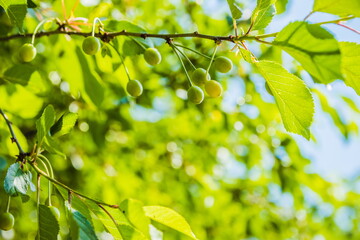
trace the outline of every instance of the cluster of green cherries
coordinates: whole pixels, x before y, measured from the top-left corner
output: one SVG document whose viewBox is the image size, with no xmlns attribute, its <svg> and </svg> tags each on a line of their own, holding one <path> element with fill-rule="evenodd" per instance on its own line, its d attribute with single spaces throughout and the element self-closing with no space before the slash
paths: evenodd
<svg viewBox="0 0 360 240">
<path fill-rule="evenodd" d="M 223 89 L 221 85 L 218 81 L 212 80 L 207 70 L 203 68 L 196 68 L 192 73 L 190 83 L 190 87 L 187 92 L 187 96 L 190 101 L 196 104 L 200 104 L 204 99 L 204 92 L 202 86 L 209 97 L 215 98 L 222 95 Z M 89 55 L 95 55 L 101 48 L 101 44 L 100 39 L 94 36 L 90 36 L 85 38 L 82 44 L 82 48 L 85 53 Z M 31 62 L 36 56 L 36 49 L 32 43 L 26 43 L 20 48 L 19 55 L 20 59 L 24 62 Z M 218 72 L 225 73 L 229 72 L 233 66 L 232 61 L 226 57 L 220 56 L 212 60 L 213 66 Z M 155 48 L 146 48 L 144 54 L 144 58 L 147 63 L 154 66 L 160 63 L 162 58 L 160 52 Z M 143 92 L 143 87 L 140 81 L 129 79 L 126 88 L 129 95 L 133 97 L 139 97 Z"/>
<path fill-rule="evenodd" d="M 193 71 L 191 78 L 191 85 L 187 92 L 187 96 L 190 101 L 196 104 L 200 104 L 204 99 L 204 92 L 201 87 L 204 86 L 206 93 L 211 97 L 215 98 L 221 96 L 223 91 L 221 84 L 218 81 L 212 80 L 207 70 L 202 68 L 198 68 Z M 93 36 L 84 39 L 82 46 L 84 52 L 89 55 L 94 55 L 100 50 L 101 46 L 100 40 Z M 147 63 L 152 66 L 156 65 L 160 63 L 162 59 L 160 52 L 155 48 L 146 48 L 144 54 L 144 58 Z M 231 60 L 225 57 L 221 56 L 216 58 L 213 63 L 216 70 L 222 73 L 227 73 L 232 69 L 233 65 Z M 142 94 L 143 90 L 142 84 L 137 80 L 129 80 L 127 84 L 126 89 L 129 94 L 134 97 L 138 97 Z"/>
</svg>

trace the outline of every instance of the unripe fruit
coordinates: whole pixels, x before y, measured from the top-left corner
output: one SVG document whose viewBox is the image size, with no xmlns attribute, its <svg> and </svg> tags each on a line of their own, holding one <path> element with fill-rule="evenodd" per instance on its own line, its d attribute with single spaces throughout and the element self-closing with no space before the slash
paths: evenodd
<svg viewBox="0 0 360 240">
<path fill-rule="evenodd" d="M 144 58 L 147 63 L 151 65 L 156 65 L 160 63 L 162 58 L 160 52 L 155 48 L 149 48 L 145 50 L 144 54 Z"/>
<path fill-rule="evenodd" d="M 222 73 L 226 73 L 230 71 L 232 69 L 233 65 L 232 61 L 228 58 L 221 56 L 222 57 L 217 57 L 214 61 L 214 66 L 216 70 Z"/>
<path fill-rule="evenodd" d="M 53 206 L 49 206 L 49 208 L 52 213 L 56 219 L 57 220 L 59 221 L 60 217 L 60 213 L 59 209 Z"/>
<path fill-rule="evenodd" d="M 13 215 L 11 213 L 7 212 L 6 213 L 2 213 L 0 216 L 0 229 L 6 231 L 7 231 L 13 228 L 15 220 Z"/>
<path fill-rule="evenodd" d="M 205 83 L 205 90 L 207 94 L 211 97 L 215 98 L 221 96 L 222 94 L 223 88 L 222 90 L 222 85 L 218 82 L 214 80 L 210 80 Z"/>
<path fill-rule="evenodd" d="M 26 43 L 21 47 L 19 51 L 19 55 L 20 59 L 24 62 L 29 62 L 33 60 L 36 56 L 37 51 L 35 47 L 30 43 Z"/>
<path fill-rule="evenodd" d="M 206 74 L 206 70 L 202 68 L 197 68 L 192 74 L 192 82 L 196 85 L 200 86 L 204 84 L 208 80 L 210 80 L 210 76 L 207 72 Z"/>
<path fill-rule="evenodd" d="M 141 83 L 137 80 L 129 80 L 129 83 L 128 81 L 126 89 L 129 94 L 134 97 L 137 97 L 141 95 L 143 91 L 143 88 Z"/>
<path fill-rule="evenodd" d="M 91 36 L 86 38 L 85 38 L 82 44 L 82 48 L 85 53 L 89 55 L 94 55 L 100 50 L 101 46 L 100 40 L 98 38 Z"/>
<path fill-rule="evenodd" d="M 272 91 L 269 86 L 267 82 L 265 82 L 265 88 L 266 90 L 270 95 L 274 96 Z"/>
<path fill-rule="evenodd" d="M 200 104 L 203 101 L 204 97 L 204 93 L 202 89 L 200 87 L 196 86 L 192 86 L 188 89 L 187 94 L 187 96 L 190 101 L 196 104 Z"/>
</svg>

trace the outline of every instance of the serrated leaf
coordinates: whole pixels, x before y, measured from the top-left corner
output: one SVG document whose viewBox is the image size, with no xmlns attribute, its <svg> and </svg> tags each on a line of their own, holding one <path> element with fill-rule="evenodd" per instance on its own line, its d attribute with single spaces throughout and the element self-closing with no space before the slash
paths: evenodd
<svg viewBox="0 0 360 240">
<path fill-rule="evenodd" d="M 120 203 L 120 208 L 123 212 L 132 225 L 143 233 L 144 235 L 149 237 L 149 230 L 150 220 L 149 218 L 145 216 L 145 213 L 143 209 L 143 203 L 137 200 L 133 199 L 126 199 Z"/>
<path fill-rule="evenodd" d="M 55 124 L 51 127 L 50 132 L 52 136 L 57 137 L 64 135 L 70 132 L 73 128 L 78 118 L 78 115 L 75 113 L 64 113 Z"/>
<path fill-rule="evenodd" d="M 10 19 L 12 23 L 16 25 L 22 33 L 22 27 L 25 16 L 27 12 L 27 1 L 25 0 L 0 0 L 0 6 L 3 7 Z"/>
<path fill-rule="evenodd" d="M 4 188 L 6 193 L 12 196 L 16 196 L 20 193 L 21 194 L 26 195 L 29 188 L 29 186 L 31 191 L 35 191 L 35 187 L 33 183 L 32 182 L 32 176 L 31 172 L 22 170 L 19 163 L 15 163 L 9 166 L 4 182 Z"/>
<path fill-rule="evenodd" d="M 165 207 L 159 206 L 146 206 L 144 207 L 145 215 L 154 221 L 180 232 L 187 236 L 191 237 L 193 239 L 197 239 L 195 235 L 192 231 L 189 225 L 185 219 L 185 218 L 173 210 Z"/>
<path fill-rule="evenodd" d="M 58 240 L 57 236 L 60 230 L 58 221 L 57 220 L 48 206 L 40 204 L 39 207 L 39 233 L 40 240 Z"/>
<path fill-rule="evenodd" d="M 314 2 L 313 11 L 323 12 L 338 15 L 340 16 L 353 15 L 356 17 L 360 17 L 360 1 L 358 0 L 315 0 Z"/>
<path fill-rule="evenodd" d="M 235 0 L 227 0 L 228 5 L 230 9 L 231 13 L 233 19 L 240 19 L 242 15 L 242 12 L 240 8 L 236 2 Z"/>
<path fill-rule="evenodd" d="M 270 88 L 274 96 L 282 118 L 285 128 L 287 131 L 301 135 L 307 139 L 310 139 L 310 132 L 309 128 L 313 120 L 314 108 L 313 100 L 309 90 L 301 79 L 290 73 L 279 64 L 271 61 L 260 61 L 255 63 L 263 77 L 264 77 Z"/>
<path fill-rule="evenodd" d="M 360 44 L 348 42 L 340 42 L 341 58 L 341 70 L 344 76 L 345 80 L 345 84 L 351 87 L 355 90 L 358 95 L 360 95 L 360 65 L 359 67 L 360 59 Z"/>
<path fill-rule="evenodd" d="M 271 21 L 276 12 L 276 10 L 274 4 L 275 0 L 257 0 L 257 5 L 252 14 L 251 19 L 252 26 L 252 30 L 260 30 L 265 28 Z"/>
<path fill-rule="evenodd" d="M 50 136 L 50 129 L 53 124 L 54 124 L 55 120 L 55 113 L 54 109 L 52 105 L 48 105 L 44 110 L 42 116 L 36 121 L 37 137 L 38 144 L 41 145 L 45 137 Z"/>
<path fill-rule="evenodd" d="M 23 85 L 27 85 L 30 79 L 32 74 L 36 71 L 36 68 L 28 64 L 17 64 L 12 66 L 4 72 L 3 79 L 13 83 L 17 83 Z"/>
<path fill-rule="evenodd" d="M 337 79 L 342 79 L 342 75 L 340 69 L 340 53 L 339 44 L 332 34 L 320 26 L 315 24 L 310 24 L 306 22 L 298 22 L 300 21 L 291 23 L 281 30 L 275 39 L 273 44 L 280 47 L 301 63 L 305 70 L 310 73 L 315 80 L 324 83 L 329 83 Z"/>
</svg>

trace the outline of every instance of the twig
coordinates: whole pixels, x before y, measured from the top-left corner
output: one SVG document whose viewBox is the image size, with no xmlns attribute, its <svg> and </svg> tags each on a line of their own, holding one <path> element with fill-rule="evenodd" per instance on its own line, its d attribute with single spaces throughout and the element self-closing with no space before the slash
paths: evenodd
<svg viewBox="0 0 360 240">
<path fill-rule="evenodd" d="M 11 141 L 16 143 L 17 147 L 19 151 L 20 155 L 24 156 L 26 154 L 22 148 L 15 134 L 12 126 L 12 122 L 8 119 L 6 115 L 3 111 L 4 110 L 0 109 L 0 113 L 3 117 L 6 122 L 7 125 L 9 129 L 11 136 Z"/>
</svg>

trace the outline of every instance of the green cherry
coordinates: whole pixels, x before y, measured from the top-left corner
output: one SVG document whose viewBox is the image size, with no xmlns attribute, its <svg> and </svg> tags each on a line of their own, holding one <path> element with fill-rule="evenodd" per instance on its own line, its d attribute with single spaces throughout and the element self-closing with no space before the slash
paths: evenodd
<svg viewBox="0 0 360 240">
<path fill-rule="evenodd" d="M 133 97 L 137 97 L 141 95 L 143 91 L 143 88 L 141 83 L 137 80 L 129 80 L 129 82 L 127 84 L 126 89 L 129 94 Z"/>
<path fill-rule="evenodd" d="M 222 85 L 218 82 L 214 80 L 210 80 L 205 83 L 205 90 L 208 95 L 213 98 L 215 98 L 221 96 L 222 94 L 223 88 L 222 90 Z"/>
<path fill-rule="evenodd" d="M 197 68 L 192 74 L 192 82 L 196 85 L 200 86 L 204 84 L 208 80 L 210 80 L 210 76 L 206 71 L 205 69 L 201 68 Z"/>
<path fill-rule="evenodd" d="M 144 53 L 144 58 L 147 63 L 151 65 L 156 65 L 160 63 L 162 58 L 160 52 L 155 48 L 147 48 Z"/>
<path fill-rule="evenodd" d="M 196 86 L 191 86 L 188 90 L 187 92 L 187 96 L 189 100 L 195 104 L 199 104 L 203 101 L 204 97 L 204 93 L 202 89 L 200 87 Z"/>
<path fill-rule="evenodd" d="M 56 219 L 57 220 L 59 221 L 60 217 L 60 213 L 59 209 L 53 206 L 49 206 L 49 208 L 52 213 Z"/>
<path fill-rule="evenodd" d="M 216 70 L 222 73 L 226 73 L 230 71 L 232 69 L 233 65 L 232 61 L 228 58 L 221 56 L 222 57 L 217 57 L 214 61 L 214 66 Z"/>
<path fill-rule="evenodd" d="M 89 55 L 94 55 L 100 50 L 101 46 L 100 40 L 98 38 L 91 36 L 86 38 L 85 38 L 82 44 L 82 48 L 85 53 Z"/>
<path fill-rule="evenodd" d="M 268 93 L 273 96 L 274 96 L 272 90 L 271 90 L 269 85 L 266 81 L 265 84 L 265 88 Z"/>
<path fill-rule="evenodd" d="M 33 60 L 36 56 L 37 52 L 36 48 L 30 43 L 26 43 L 20 48 L 19 55 L 20 59 L 24 62 L 29 62 Z"/>
<path fill-rule="evenodd" d="M 11 213 L 7 212 L 6 213 L 2 213 L 0 216 L 0 229 L 6 231 L 7 231 L 13 228 L 15 220 L 13 215 Z"/>
</svg>

